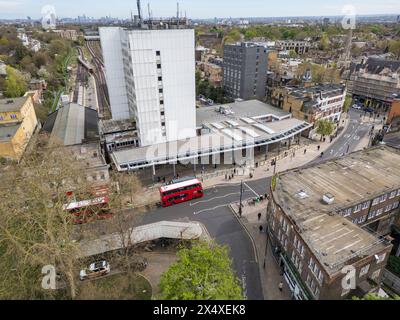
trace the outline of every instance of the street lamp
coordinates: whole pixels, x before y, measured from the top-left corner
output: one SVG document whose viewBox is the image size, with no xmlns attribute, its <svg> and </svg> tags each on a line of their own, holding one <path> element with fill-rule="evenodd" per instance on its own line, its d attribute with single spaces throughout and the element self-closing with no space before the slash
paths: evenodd
<svg viewBox="0 0 400 320">
<path fill-rule="evenodd" d="M 241 181 L 240 192 L 240 199 L 239 210 L 239 214 L 241 218 L 242 215 L 242 204 L 243 188 L 243 181 Z"/>
</svg>

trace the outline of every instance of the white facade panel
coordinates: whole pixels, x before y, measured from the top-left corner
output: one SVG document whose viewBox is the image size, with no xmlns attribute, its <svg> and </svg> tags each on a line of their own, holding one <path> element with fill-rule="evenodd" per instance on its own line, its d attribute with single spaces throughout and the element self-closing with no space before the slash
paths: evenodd
<svg viewBox="0 0 400 320">
<path fill-rule="evenodd" d="M 189 29 L 163 30 L 126 30 L 119 28 L 101 28 L 112 30 L 107 32 L 101 30 L 100 35 L 104 40 L 115 42 L 120 41 L 122 37 L 127 39 L 128 63 L 124 67 L 122 61 L 122 54 L 105 52 L 107 81 L 116 91 L 111 99 L 113 116 L 135 116 L 142 146 L 188 138 L 196 136 L 195 76 L 195 70 L 194 31 Z M 122 45 L 102 44 L 104 50 L 122 52 Z M 133 91 L 132 97 L 124 99 L 123 86 L 127 84 L 128 92 Z M 113 34 L 115 29 L 120 29 L 119 37 Z M 113 68 L 109 76 L 107 68 Z M 119 58 L 121 63 L 116 62 Z"/>
<path fill-rule="evenodd" d="M 110 99 L 112 118 L 118 120 L 130 118 L 126 88 L 125 77 L 122 54 L 122 37 L 123 35 L 120 28 L 116 27 L 109 27 L 105 28 L 99 28 L 100 37 L 105 67 L 106 78 Z"/>
</svg>

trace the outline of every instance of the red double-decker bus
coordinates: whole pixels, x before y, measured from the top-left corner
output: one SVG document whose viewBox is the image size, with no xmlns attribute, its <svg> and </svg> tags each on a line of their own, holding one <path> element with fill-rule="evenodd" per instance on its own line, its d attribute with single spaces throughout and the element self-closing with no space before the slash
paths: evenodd
<svg viewBox="0 0 400 320">
<path fill-rule="evenodd" d="M 161 204 L 164 207 L 166 207 L 195 199 L 203 197 L 203 190 L 201 182 L 197 178 L 193 177 L 181 178 L 183 179 L 174 180 L 168 185 L 163 186 L 160 188 Z"/>
<path fill-rule="evenodd" d="M 74 224 L 81 224 L 99 220 L 112 218 L 112 214 L 109 208 L 109 201 L 110 201 L 108 197 L 101 197 L 93 199 L 76 202 L 72 202 L 67 205 L 63 205 L 63 210 L 68 211 L 73 216 L 72 220 Z"/>
</svg>

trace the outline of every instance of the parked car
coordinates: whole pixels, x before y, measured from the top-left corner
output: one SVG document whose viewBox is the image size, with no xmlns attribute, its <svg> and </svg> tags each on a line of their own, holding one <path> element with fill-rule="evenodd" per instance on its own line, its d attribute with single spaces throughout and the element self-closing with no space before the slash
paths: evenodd
<svg viewBox="0 0 400 320">
<path fill-rule="evenodd" d="M 110 273 L 110 266 L 108 262 L 104 260 L 102 261 L 97 262 L 90 264 L 90 266 L 89 267 L 80 271 L 80 280 L 82 281 L 84 280 L 97 278 L 106 275 Z"/>
<path fill-rule="evenodd" d="M 359 105 L 355 104 L 353 104 L 352 108 L 355 109 L 360 110 L 363 108 Z"/>
</svg>

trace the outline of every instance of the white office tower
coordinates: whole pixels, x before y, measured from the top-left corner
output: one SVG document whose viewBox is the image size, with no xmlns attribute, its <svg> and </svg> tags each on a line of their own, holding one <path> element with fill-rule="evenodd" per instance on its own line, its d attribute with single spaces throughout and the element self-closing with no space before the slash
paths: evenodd
<svg viewBox="0 0 400 320">
<path fill-rule="evenodd" d="M 110 98 L 112 117 L 117 120 L 134 118 L 136 122 L 141 146 L 145 146 L 188 138 L 196 135 L 195 75 L 194 29 L 130 30 L 118 27 L 105 27 L 99 29 L 104 59 L 106 77 Z"/>
</svg>

